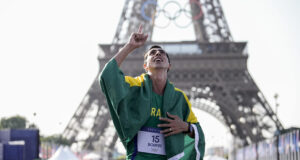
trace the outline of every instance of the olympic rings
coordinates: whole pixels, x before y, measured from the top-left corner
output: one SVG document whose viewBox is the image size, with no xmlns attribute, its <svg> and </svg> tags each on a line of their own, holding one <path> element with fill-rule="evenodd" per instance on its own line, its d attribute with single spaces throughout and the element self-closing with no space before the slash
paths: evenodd
<svg viewBox="0 0 300 160">
<path fill-rule="evenodd" d="M 164 13 L 164 15 L 166 14 L 164 10 L 159 9 L 159 6 L 158 6 L 156 1 L 154 0 L 148 0 L 142 5 L 141 10 L 141 16 L 147 21 L 151 21 L 153 16 L 155 18 L 160 17 L 160 13 Z M 156 15 L 149 15 L 151 16 L 146 15 L 145 11 L 149 5 L 154 5 L 154 7 L 158 8 L 154 14 Z M 156 24 L 155 26 L 159 28 L 166 28 L 168 25 L 169 27 L 170 21 L 169 19 L 166 24 L 162 25 L 160 25 L 160 26 Z"/>
<path fill-rule="evenodd" d="M 197 15 L 193 17 L 193 20 L 197 20 L 201 18 L 203 15 L 203 13 L 201 5 L 199 1 L 195 0 L 190 0 L 191 5 L 193 3 L 194 3 L 199 7 L 200 11 Z"/>
<path fill-rule="evenodd" d="M 164 16 L 170 20 L 174 20 L 178 18 L 181 14 L 181 9 L 182 11 L 180 4 L 176 1 L 169 1 L 165 3 L 162 10 L 163 10 L 164 14 Z M 166 11 L 165 7 L 166 9 L 167 5 L 168 7 L 170 3 L 171 5 L 172 3 L 180 7 L 177 8 L 179 8 L 175 13 L 175 15 L 171 16 L 170 17 L 170 13 Z"/>
<path fill-rule="evenodd" d="M 158 25 L 155 22 L 155 26 L 161 28 L 165 28 L 169 25 L 171 21 L 173 21 L 175 25 L 181 28 L 185 28 L 189 26 L 192 22 L 193 20 L 197 20 L 201 18 L 203 14 L 202 8 L 200 2 L 197 0 L 190 0 L 185 4 L 183 8 L 182 7 L 179 3 L 178 1 L 172 0 L 166 2 L 163 6 L 163 8 L 160 8 L 160 7 L 155 0 L 148 0 L 142 4 L 141 11 L 141 15 L 145 21 L 151 21 L 155 17 L 157 21 L 159 19 L 166 24 L 162 25 Z M 188 9 L 188 5 L 193 5 L 193 4 L 197 6 L 199 9 L 199 13 L 195 14 L 197 15 L 192 16 L 192 11 Z M 155 9 L 156 7 L 156 12 L 153 12 L 152 15 L 148 15 L 144 12 L 150 5 L 154 5 Z M 183 24 L 177 21 L 179 21 L 181 16 L 182 16 L 182 12 L 190 21 L 184 25 L 181 25 Z M 167 11 L 167 7 L 172 5 L 176 5 L 174 6 L 178 9 L 175 12 L 171 13 L 169 12 L 171 11 Z M 161 15 L 163 15 L 166 20 L 161 20 Z"/>
<path fill-rule="evenodd" d="M 157 6 L 157 2 L 153 0 L 148 0 L 142 5 L 141 10 L 141 14 L 144 19 L 148 21 L 151 21 L 151 17 L 153 16 L 150 16 L 150 17 L 146 15 L 145 10 L 148 5 L 151 4 L 155 6 Z"/>
</svg>

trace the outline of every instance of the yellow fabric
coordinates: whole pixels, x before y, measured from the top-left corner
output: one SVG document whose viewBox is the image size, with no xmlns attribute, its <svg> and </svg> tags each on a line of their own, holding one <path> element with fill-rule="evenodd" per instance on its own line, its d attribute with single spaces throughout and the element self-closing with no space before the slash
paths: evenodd
<svg viewBox="0 0 300 160">
<path fill-rule="evenodd" d="M 141 74 L 143 75 L 134 78 L 129 76 L 125 76 L 125 80 L 129 85 L 130 83 L 130 87 L 135 86 L 141 86 L 144 81 L 144 75 L 146 74 Z"/>
<path fill-rule="evenodd" d="M 189 100 L 188 99 L 188 98 L 185 93 L 181 90 L 177 88 L 175 88 L 175 90 L 181 92 L 184 96 L 185 99 L 188 104 L 188 105 L 190 112 L 187 119 L 187 122 L 193 123 L 197 123 L 198 121 L 196 117 L 191 108 L 191 104 Z"/>
<path fill-rule="evenodd" d="M 142 76 L 135 77 L 125 76 L 125 81 L 131 86 L 129 87 L 137 86 L 141 86 L 144 81 L 144 76 L 145 74 L 140 75 Z M 186 95 L 183 91 L 177 88 L 175 88 L 175 90 L 181 92 L 184 96 L 185 99 L 188 104 L 188 105 L 190 112 L 188 116 L 187 122 L 193 123 L 197 123 L 198 121 L 196 117 L 191 108 L 191 104 Z"/>
</svg>

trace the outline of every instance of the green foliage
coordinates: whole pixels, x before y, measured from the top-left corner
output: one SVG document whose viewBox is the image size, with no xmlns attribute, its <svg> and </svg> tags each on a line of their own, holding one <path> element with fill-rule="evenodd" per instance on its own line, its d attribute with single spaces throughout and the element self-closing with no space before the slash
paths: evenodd
<svg viewBox="0 0 300 160">
<path fill-rule="evenodd" d="M 27 119 L 24 117 L 17 115 L 15 116 L 13 116 L 9 118 L 1 118 L 0 123 L 0 129 L 25 129 L 26 127 Z"/>
<path fill-rule="evenodd" d="M 62 135 L 58 134 L 54 134 L 56 135 L 46 136 L 48 137 L 41 136 L 41 142 L 52 143 L 64 145 L 69 146 L 71 145 L 71 141 L 70 141 L 67 139 L 62 137 Z"/>
<path fill-rule="evenodd" d="M 33 123 L 29 124 L 30 125 L 26 128 L 34 129 L 38 129 L 38 127 Z"/>
</svg>

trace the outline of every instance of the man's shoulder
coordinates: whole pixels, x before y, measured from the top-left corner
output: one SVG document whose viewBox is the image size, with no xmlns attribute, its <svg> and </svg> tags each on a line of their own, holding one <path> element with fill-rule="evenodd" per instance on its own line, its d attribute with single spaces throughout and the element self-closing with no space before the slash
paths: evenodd
<svg viewBox="0 0 300 160">
<path fill-rule="evenodd" d="M 184 91 L 178 88 L 174 87 L 176 98 L 179 98 L 186 102 L 189 106 L 190 104 L 189 99 L 188 98 Z"/>
<path fill-rule="evenodd" d="M 125 81 L 131 86 L 129 87 L 136 86 L 142 86 L 142 85 L 144 82 L 145 74 L 143 74 L 141 75 L 136 77 L 126 76 L 125 77 Z"/>
<path fill-rule="evenodd" d="M 182 96 L 186 99 L 188 99 L 185 92 L 182 90 L 178 88 L 174 87 L 175 93 L 178 95 Z"/>
<path fill-rule="evenodd" d="M 182 90 L 174 86 L 175 93 L 176 92 L 180 93 L 184 95 L 185 95 L 185 92 Z"/>
</svg>

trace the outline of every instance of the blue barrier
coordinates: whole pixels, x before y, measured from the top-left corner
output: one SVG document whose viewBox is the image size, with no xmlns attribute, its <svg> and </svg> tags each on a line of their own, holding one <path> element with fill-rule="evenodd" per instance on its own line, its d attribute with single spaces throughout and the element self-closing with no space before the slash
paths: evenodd
<svg viewBox="0 0 300 160">
<path fill-rule="evenodd" d="M 25 160 L 25 146 L 23 145 L 18 145 L 4 144 L 3 149 L 4 153 L 3 158 L 3 160 Z"/>
<path fill-rule="evenodd" d="M 4 144 L 7 144 L 12 141 L 24 141 L 24 151 L 25 159 L 23 160 L 31 160 L 39 158 L 39 130 L 33 129 L 7 129 L 5 130 L 1 130 L 0 133 L 0 142 Z M 3 154 L 5 158 L 5 156 L 11 152 L 4 150 Z M 10 150 L 14 150 L 14 149 L 19 150 L 16 148 L 12 149 Z"/>
</svg>

